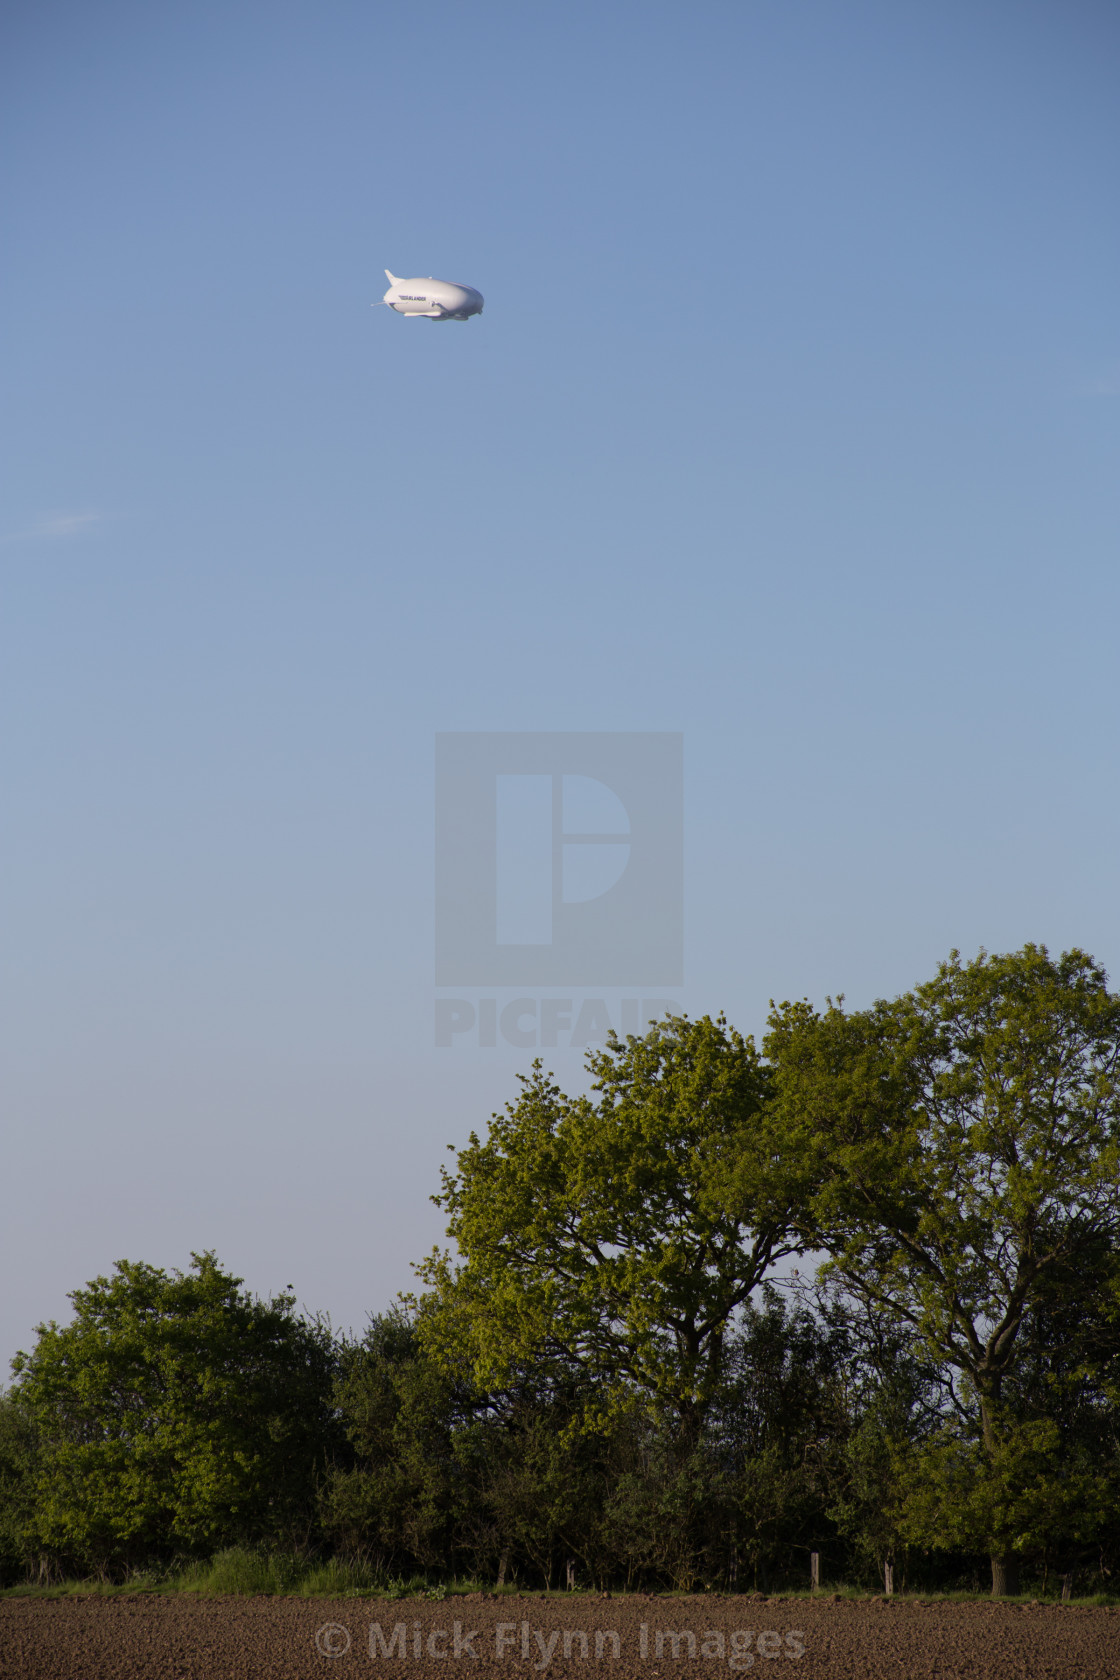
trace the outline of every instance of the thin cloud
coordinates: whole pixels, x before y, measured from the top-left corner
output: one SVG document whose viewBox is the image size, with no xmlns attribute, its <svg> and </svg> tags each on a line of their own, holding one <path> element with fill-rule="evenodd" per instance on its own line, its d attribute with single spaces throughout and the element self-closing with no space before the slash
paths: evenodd
<svg viewBox="0 0 1120 1680">
<path fill-rule="evenodd" d="M 94 511 L 70 512 L 59 511 L 46 514 L 23 530 L 8 534 L 3 540 L 7 542 L 26 540 L 52 540 L 65 539 L 80 534 L 102 519 L 103 515 Z"/>
</svg>

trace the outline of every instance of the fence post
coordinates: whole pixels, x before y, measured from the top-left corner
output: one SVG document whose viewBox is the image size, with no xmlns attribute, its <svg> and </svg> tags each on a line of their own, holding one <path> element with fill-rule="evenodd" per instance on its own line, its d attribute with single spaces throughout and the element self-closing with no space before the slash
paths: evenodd
<svg viewBox="0 0 1120 1680">
<path fill-rule="evenodd" d="M 887 1597 L 894 1595 L 893 1562 L 886 1562 L 884 1565 L 884 1575 L 885 1593 Z"/>
<path fill-rule="evenodd" d="M 810 1556 L 811 1584 L 811 1590 L 815 1593 L 819 1590 L 820 1582 L 820 1553 L 813 1551 Z"/>
<path fill-rule="evenodd" d="M 1062 1586 L 1061 1599 L 1063 1603 L 1069 1602 L 1071 1594 L 1072 1582 L 1073 1577 L 1071 1572 L 1061 1575 Z"/>
</svg>

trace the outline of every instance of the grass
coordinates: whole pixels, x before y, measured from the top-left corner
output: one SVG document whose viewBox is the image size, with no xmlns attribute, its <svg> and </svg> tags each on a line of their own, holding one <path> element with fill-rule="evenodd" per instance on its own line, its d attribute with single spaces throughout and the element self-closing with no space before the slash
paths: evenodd
<svg viewBox="0 0 1120 1680">
<path fill-rule="evenodd" d="M 0 1597 L 27 1598 L 55 1598 L 69 1596 L 114 1596 L 122 1594 L 182 1594 L 210 1597 L 266 1595 L 335 1598 L 351 1596 L 440 1600 L 446 1597 L 494 1590 L 490 1584 L 471 1579 L 432 1583 L 426 1576 L 392 1577 L 362 1558 L 311 1559 L 297 1554 L 237 1547 L 218 1552 L 211 1558 L 162 1571 L 138 1570 L 115 1582 L 94 1578 L 73 1578 L 47 1584 L 23 1583 L 0 1589 Z"/>
<path fill-rule="evenodd" d="M 208 1597 L 263 1595 L 337 1599 L 348 1597 L 439 1600 L 474 1593 L 541 1593 L 539 1586 L 513 1583 L 497 1590 L 492 1583 L 469 1578 L 434 1583 L 424 1576 L 391 1577 L 363 1557 L 316 1559 L 297 1554 L 237 1547 L 220 1551 L 208 1560 L 193 1562 L 163 1571 L 137 1570 L 119 1582 L 75 1578 L 48 1585 L 26 1583 L 0 1589 L 0 1597 L 48 1599 L 69 1596 L 105 1596 L 149 1594 L 187 1594 Z M 826 1582 L 816 1596 L 807 1589 L 781 1587 L 769 1595 L 786 1599 L 830 1598 L 834 1594 L 858 1602 L 883 1595 L 870 1589 L 841 1582 Z M 897 1604 L 991 1602 L 990 1595 L 961 1589 L 924 1591 L 914 1589 L 894 1594 Z M 1019 1605 L 1058 1603 L 1060 1589 L 1034 1589 L 1000 1602 Z M 1070 1603 L 1086 1607 L 1115 1607 L 1120 1601 L 1116 1594 L 1096 1593 L 1075 1596 Z M 661 1591 L 657 1598 L 702 1597 Z M 548 1596 L 567 1597 L 559 1588 Z M 614 1597 L 632 1596 L 623 1591 L 614 1591 Z"/>
</svg>

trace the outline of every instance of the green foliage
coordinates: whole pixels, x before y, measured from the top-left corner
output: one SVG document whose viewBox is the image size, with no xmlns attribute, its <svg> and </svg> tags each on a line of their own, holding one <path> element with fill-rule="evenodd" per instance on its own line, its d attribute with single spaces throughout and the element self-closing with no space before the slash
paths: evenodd
<svg viewBox="0 0 1120 1680">
<path fill-rule="evenodd" d="M 319 1505 L 325 1533 L 347 1554 L 367 1549 L 385 1571 L 413 1565 L 436 1567 L 446 1558 L 463 1479 L 457 1447 L 457 1424 L 471 1417 L 473 1395 L 420 1352 L 415 1324 L 401 1308 L 373 1318 L 363 1340 L 341 1348 L 334 1399 L 348 1450 L 337 1454 L 323 1482 Z"/>
<path fill-rule="evenodd" d="M 824 1505 L 843 1424 L 834 1350 L 827 1331 L 802 1310 L 790 1316 L 772 1292 L 728 1336 L 722 1379 L 701 1429 L 683 1444 L 673 1410 L 659 1414 L 636 1394 L 628 1409 L 615 1408 L 596 1430 L 587 1427 L 587 1378 L 549 1365 L 522 1368 L 502 1394 L 488 1396 L 451 1382 L 442 1363 L 428 1352 L 416 1322 L 398 1311 L 373 1321 L 365 1339 L 344 1352 L 337 1396 L 349 1443 L 349 1458 L 336 1464 L 323 1489 L 323 1529 L 344 1553 L 369 1557 L 382 1575 L 407 1569 L 410 1559 L 426 1558 L 426 1568 L 471 1572 L 492 1584 L 501 1575 L 548 1588 L 562 1585 L 569 1559 L 583 1583 L 671 1584 L 680 1588 L 727 1581 L 736 1534 L 744 1567 L 753 1572 L 797 1567 L 799 1535 L 806 1524 L 815 1537 L 832 1532 Z"/>
<path fill-rule="evenodd" d="M 650 1432 L 640 1443 L 640 1452 L 622 1464 L 606 1497 L 601 1542 L 612 1561 L 625 1560 L 629 1585 L 643 1579 L 664 1581 L 677 1591 L 691 1591 L 709 1575 L 711 1542 L 729 1522 L 729 1490 L 712 1455 L 696 1445 L 684 1455 L 666 1434 Z"/>
<path fill-rule="evenodd" d="M 1037 1414 L 1052 1395 L 1028 1395 L 1016 1372 L 1030 1355 L 1031 1329 L 1054 1304 L 1056 1282 L 1077 1275 L 1081 1294 L 1102 1302 L 1113 1288 L 1120 1227 L 1120 1006 L 1099 966 L 1078 950 L 1052 961 L 1044 948 L 1028 945 L 1021 952 L 962 964 L 955 952 L 931 982 L 900 998 L 851 1015 L 835 1004 L 820 1016 L 804 1004 L 784 1005 L 773 1014 L 765 1048 L 774 1069 L 775 1105 L 808 1161 L 814 1187 L 804 1219 L 805 1238 L 830 1254 L 826 1267 L 867 1310 L 889 1316 L 914 1335 L 940 1368 L 957 1429 L 948 1448 L 931 1446 L 922 1462 L 946 1478 L 940 1503 L 910 1492 L 907 1523 L 912 1537 L 988 1532 L 989 1546 L 1026 1547 L 1053 1516 L 1059 1480 L 1038 1470 L 1038 1455 L 1058 1442 Z M 1023 1510 L 1028 1484 L 1036 1489 L 1034 1517 Z M 952 1488 L 963 1490 L 956 1519 L 949 1511 Z M 965 1452 L 973 1471 L 956 1473 Z"/>
<path fill-rule="evenodd" d="M 462 1258 L 458 1264 L 436 1253 L 419 1271 L 434 1293 L 420 1330 L 426 1345 L 451 1369 L 469 1369 L 480 1389 L 502 1390 L 526 1364 L 579 1373 L 586 1381 L 586 1426 L 600 1429 L 616 1410 L 626 1412 L 635 1391 L 675 1413 L 685 1434 L 701 1420 L 720 1381 L 727 1328 L 775 1260 L 791 1251 L 791 1185 L 765 1116 L 766 1077 L 753 1045 L 720 1021 L 669 1018 L 643 1038 L 612 1039 L 605 1051 L 587 1057 L 598 1099 L 566 1097 L 536 1063 L 519 1102 L 494 1117 L 485 1143 L 473 1134 L 437 1199 Z"/>
<path fill-rule="evenodd" d="M 1093 1538 L 1113 1504 L 1116 1489 L 1084 1455 L 1064 1456 L 1057 1426 L 1046 1419 L 1005 1428 L 993 1440 L 979 1441 L 949 1427 L 897 1465 L 903 1532 L 911 1538 L 944 1551 L 990 1550 L 996 1556 L 1027 1556 L 1043 1552 L 1055 1542 Z"/>
<path fill-rule="evenodd" d="M 0 1394 L 0 1584 L 14 1580 L 21 1571 L 34 1561 L 30 1539 L 35 1519 L 38 1452 L 38 1437 L 33 1419 L 20 1394 L 9 1392 Z"/>
<path fill-rule="evenodd" d="M 436 1254 L 420 1269 L 430 1291 L 373 1319 L 362 1339 L 335 1341 L 325 1325 L 297 1317 L 291 1297 L 257 1301 L 205 1254 L 184 1275 L 126 1262 L 73 1295 L 74 1321 L 44 1326 L 0 1405 L 0 1573 L 46 1583 L 79 1569 L 139 1591 L 443 1594 L 455 1579 L 559 1588 L 573 1567 L 580 1586 L 804 1588 L 810 1550 L 824 1553 L 826 1572 L 879 1587 L 888 1561 L 898 1586 L 975 1585 L 987 1550 L 995 1591 L 1013 1593 L 1020 1561 L 1039 1584 L 1076 1568 L 1080 1584 L 1108 1587 L 1120 1569 L 1120 1004 L 1091 958 L 1028 947 L 1010 956 L 948 961 L 926 987 L 858 1013 L 785 1004 L 772 1015 L 766 1062 L 723 1021 L 675 1019 L 590 1057 L 591 1094 L 570 1099 L 536 1066 L 519 1099 L 461 1152 L 440 1196 L 459 1258 Z M 825 1257 L 819 1281 L 768 1281 L 777 1260 L 809 1249 Z"/>
<path fill-rule="evenodd" d="M 295 1534 L 306 1524 L 314 1478 L 332 1438 L 328 1404 L 334 1354 L 327 1330 L 296 1317 L 289 1295 L 265 1303 L 248 1296 L 209 1254 L 194 1257 L 188 1274 L 121 1261 L 111 1279 L 99 1278 L 72 1295 L 75 1316 L 69 1325 L 40 1325 L 35 1349 L 15 1359 L 15 1403 L 30 1422 L 37 1440 L 32 1507 L 21 1539 L 25 1553 L 45 1552 L 61 1562 L 111 1573 L 162 1553 L 210 1550 L 216 1543 Z"/>
<path fill-rule="evenodd" d="M 290 1594 L 297 1588 L 304 1570 L 303 1561 L 293 1554 L 259 1551 L 244 1547 L 230 1547 L 217 1552 L 210 1560 L 187 1570 L 178 1582 L 179 1590 L 214 1596 L 250 1596 L 260 1594 Z"/>
<path fill-rule="evenodd" d="M 721 1463 L 731 1468 L 732 1520 L 736 1550 L 755 1582 L 762 1584 L 774 1569 L 794 1570 L 806 1551 L 830 1546 L 835 1531 L 829 1508 L 841 1470 L 842 1454 L 851 1426 L 845 1383 L 845 1343 L 835 1329 L 799 1304 L 789 1309 L 775 1290 L 766 1287 L 744 1313 L 731 1345 L 726 1382 L 714 1420 L 722 1450 Z"/>
<path fill-rule="evenodd" d="M 461 1532 L 465 1549 L 477 1566 L 485 1560 L 490 1573 L 511 1561 L 547 1589 L 562 1582 L 565 1562 L 570 1558 L 605 1584 L 609 1569 L 603 1572 L 602 1511 L 613 1470 L 612 1443 L 626 1432 L 627 1418 L 616 1414 L 612 1431 L 594 1434 L 568 1427 L 581 1412 L 581 1396 L 577 1388 L 536 1394 L 525 1385 L 500 1412 L 478 1422 L 471 1433 L 470 1452 L 477 1492 L 467 1501 Z"/>
<path fill-rule="evenodd" d="M 332 1556 L 323 1560 L 309 1559 L 304 1553 L 244 1547 L 224 1548 L 207 1561 L 197 1561 L 182 1572 L 173 1573 L 159 1583 L 161 1589 L 205 1596 L 297 1595 L 305 1597 L 337 1597 L 385 1591 L 386 1582 L 368 1559 Z"/>
</svg>

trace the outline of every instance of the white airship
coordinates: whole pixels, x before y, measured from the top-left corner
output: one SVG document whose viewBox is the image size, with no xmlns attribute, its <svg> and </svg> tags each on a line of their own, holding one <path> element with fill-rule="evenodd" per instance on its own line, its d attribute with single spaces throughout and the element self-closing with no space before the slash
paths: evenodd
<svg viewBox="0 0 1120 1680">
<path fill-rule="evenodd" d="M 411 317 L 422 317 L 440 320 L 464 320 L 482 313 L 484 301 L 481 293 L 469 286 L 438 280 L 431 277 L 406 279 L 394 276 L 387 268 L 385 272 L 391 284 L 381 301 L 399 314 Z"/>
</svg>

